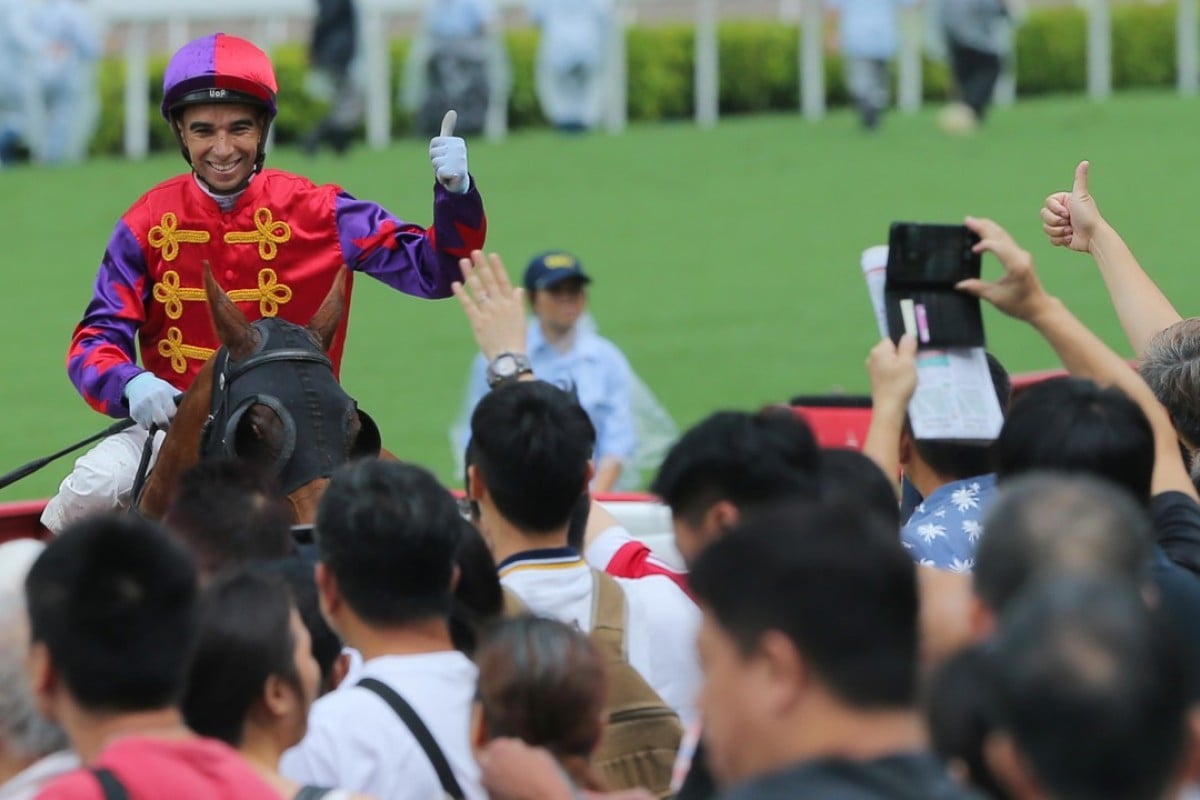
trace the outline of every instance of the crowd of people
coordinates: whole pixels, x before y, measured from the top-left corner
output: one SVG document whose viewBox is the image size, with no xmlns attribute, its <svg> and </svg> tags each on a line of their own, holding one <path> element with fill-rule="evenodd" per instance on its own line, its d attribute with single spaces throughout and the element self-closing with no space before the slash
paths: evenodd
<svg viewBox="0 0 1200 800">
<path fill-rule="evenodd" d="M 862 452 L 820 448 L 809 426 L 788 407 L 717 411 L 683 433 L 660 464 L 651 489 L 669 509 L 681 567 L 659 558 L 592 497 L 625 458 L 590 400 L 603 388 L 563 386 L 553 332 L 576 323 L 588 275 L 574 257 L 558 251 L 537 257 L 516 287 L 499 256 L 482 252 L 486 224 L 480 191 L 450 114 L 431 143 L 435 225 L 426 230 L 345 192 L 264 166 L 266 132 L 277 109 L 270 60 L 246 41 L 220 35 L 189 42 L 168 68 L 162 109 L 191 169 L 140 198 L 118 224 L 67 362 L 80 393 L 98 410 L 137 421 L 128 441 L 84 455 L 48 512 L 52 537 L 0 544 L 0 800 L 315 798 L 559 800 L 587 797 L 759 800 L 788 797 L 1156 800 L 1194 796 L 1200 786 L 1200 638 L 1186 632 L 1200 624 L 1200 502 L 1190 469 L 1199 439 L 1200 327 L 1179 315 L 1098 209 L 1084 161 L 1069 190 L 1048 195 L 1040 212 L 1048 242 L 1092 257 L 1140 364 L 1132 368 L 1040 284 L 1033 256 L 994 220 L 966 218 L 999 278 L 966 280 L 956 287 L 1037 332 L 1068 372 L 1012 396 L 999 359 L 990 362 L 1005 422 L 993 443 L 918 440 L 906 414 L 917 383 L 916 338 L 882 339 L 867 356 L 873 414 Z M 344 265 L 418 297 L 455 296 L 479 349 L 483 381 L 465 436 L 465 497 L 457 498 L 422 466 L 384 457 L 353 458 L 327 475 L 309 528 L 268 462 L 203 460 L 182 474 L 159 523 L 130 512 L 125 457 L 177 417 L 176 396 L 203 372 L 204 312 L 179 290 L 220 281 L 245 309 L 302 323 L 316 313 L 332 369 L 346 322 L 324 292 L 344 285 Z M 254 274 L 287 293 L 250 297 L 239 281 Z M 275 239 L 235 235 L 266 216 Z"/>
</svg>

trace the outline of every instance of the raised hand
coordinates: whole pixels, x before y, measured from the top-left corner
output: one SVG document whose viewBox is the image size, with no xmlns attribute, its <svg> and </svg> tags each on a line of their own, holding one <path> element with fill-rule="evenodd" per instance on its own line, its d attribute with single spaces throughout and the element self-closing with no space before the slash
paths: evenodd
<svg viewBox="0 0 1200 800">
<path fill-rule="evenodd" d="M 1084 160 L 1076 167 L 1072 190 L 1068 192 L 1058 192 L 1048 196 L 1040 213 L 1044 231 L 1052 244 L 1079 252 L 1090 252 L 1094 234 L 1104 221 L 1089 190 L 1088 182 L 1089 162 Z"/>
<path fill-rule="evenodd" d="M 878 407 L 888 403 L 903 412 L 916 389 L 917 381 L 916 360 L 917 340 L 912 334 L 904 334 L 897 345 L 888 338 L 883 338 L 871 351 L 866 362 L 871 384 L 873 404 Z"/>
<path fill-rule="evenodd" d="M 429 153 L 437 181 L 449 191 L 458 194 L 466 193 L 470 188 L 470 181 L 465 140 L 453 135 L 457 119 L 457 111 L 449 110 L 444 117 L 441 126 L 440 135 L 431 139 Z"/>
<path fill-rule="evenodd" d="M 963 280 L 956 285 L 957 289 L 990 302 L 999 310 L 1009 316 L 1029 322 L 1045 309 L 1051 299 L 1042 286 L 1036 273 L 1031 255 L 1021 247 L 1005 229 L 992 220 L 968 217 L 965 222 L 966 226 L 980 237 L 981 241 L 972 248 L 978 253 L 990 252 L 999 259 L 1004 269 L 1004 274 L 998 282 L 990 282 L 979 279 Z"/>
<path fill-rule="evenodd" d="M 501 258 L 496 254 L 486 255 L 480 251 L 472 251 L 470 259 L 460 260 L 464 281 L 452 283 L 452 289 L 464 310 L 481 351 L 489 363 L 502 352 L 524 353 L 526 348 L 526 322 L 523 288 L 512 286 Z"/>
</svg>

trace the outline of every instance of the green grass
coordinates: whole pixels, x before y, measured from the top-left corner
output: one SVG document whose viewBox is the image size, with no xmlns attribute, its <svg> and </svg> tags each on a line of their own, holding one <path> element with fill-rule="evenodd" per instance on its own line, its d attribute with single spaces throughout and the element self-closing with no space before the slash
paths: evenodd
<svg viewBox="0 0 1200 800">
<path fill-rule="evenodd" d="M 1050 249 L 1041 238 L 1037 212 L 1048 191 L 1069 187 L 1073 166 L 1082 156 L 1093 160 L 1093 188 L 1106 215 L 1121 229 L 1148 269 L 1186 314 L 1195 254 L 1195 157 L 1200 105 L 1164 95 L 1125 95 L 1104 106 L 1073 99 L 1040 100 L 997 112 L 980 136 L 959 140 L 940 136 L 931 110 L 912 117 L 891 116 L 878 136 L 864 137 L 844 111 L 817 125 L 789 116 L 726 120 L 707 133 L 682 124 L 635 127 L 624 135 L 564 139 L 547 132 L 521 134 L 500 145 L 471 142 L 471 161 L 490 216 L 489 248 L 502 253 L 516 276 L 530 253 L 553 246 L 575 250 L 595 277 L 591 304 L 602 333 L 617 342 L 682 427 L 719 407 L 750 408 L 800 393 L 866 389 L 863 362 L 876 334 L 857 261 L 863 247 L 883 241 L 892 219 L 954 222 L 967 213 L 991 216 L 1005 224 L 1037 257 L 1046 284 L 1110 342 L 1127 352 L 1099 278 L 1085 257 Z M 89 297 L 95 270 L 115 219 L 149 186 L 183 168 L 176 155 L 136 163 L 102 159 L 77 168 L 48 171 L 17 169 L 0 173 L 0 254 L 6 279 L 0 323 L 0 472 L 104 427 L 107 421 L 87 408 L 68 383 L 63 364 L 68 339 Z M 458 410 L 472 348 L 471 336 L 455 301 L 419 302 L 365 279 L 358 282 L 343 378 L 349 390 L 379 420 L 387 447 L 453 481 L 447 428 Z M 414 140 L 377 154 L 361 148 L 348 158 L 306 161 L 295 151 L 274 152 L 270 164 L 341 184 L 357 196 L 378 200 L 406 219 L 429 224 L 431 181 L 424 144 Z M 991 315 L 986 319 L 992 349 L 1014 372 L 1054 366 L 1051 352 L 1023 327 Z M 71 464 L 66 460 L 0 494 L 4 500 L 46 496 Z"/>
</svg>

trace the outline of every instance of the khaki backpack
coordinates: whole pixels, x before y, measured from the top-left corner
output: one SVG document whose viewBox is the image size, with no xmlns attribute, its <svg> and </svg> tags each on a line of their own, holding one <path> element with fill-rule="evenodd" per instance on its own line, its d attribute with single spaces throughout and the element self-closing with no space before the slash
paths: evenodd
<svg viewBox="0 0 1200 800">
<path fill-rule="evenodd" d="M 618 583 L 606 573 L 593 569 L 593 628 L 589 638 L 604 659 L 609 680 L 608 719 L 604 735 L 592 758 L 592 764 L 603 778 L 610 792 L 643 787 L 662 799 L 671 796 L 670 785 L 676 756 L 681 743 L 683 728 L 679 717 L 628 662 L 625 641 L 627 610 L 625 594 Z M 503 616 L 512 617 L 532 613 L 523 601 L 507 587 L 503 587 Z"/>
<path fill-rule="evenodd" d="M 618 583 L 604 572 L 592 570 L 594 583 L 593 598 L 593 625 L 590 638 L 605 660 L 609 678 L 608 723 L 600 743 L 593 756 L 593 764 L 612 791 L 643 787 L 659 797 L 668 797 L 674 764 L 683 734 L 680 718 L 629 663 L 626 650 L 627 603 L 624 592 Z"/>
</svg>

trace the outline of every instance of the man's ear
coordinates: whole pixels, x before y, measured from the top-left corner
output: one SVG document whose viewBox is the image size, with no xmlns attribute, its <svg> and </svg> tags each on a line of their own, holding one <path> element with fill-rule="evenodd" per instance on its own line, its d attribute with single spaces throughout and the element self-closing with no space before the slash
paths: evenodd
<svg viewBox="0 0 1200 800">
<path fill-rule="evenodd" d="M 293 701 L 295 690 L 290 687 L 277 675 L 269 675 L 265 683 L 260 697 L 263 707 L 272 718 L 277 718 L 285 716 Z"/>
<path fill-rule="evenodd" d="M 33 696 L 39 712 L 47 719 L 57 722 L 54 712 L 54 697 L 60 685 L 60 676 L 52 661 L 47 646 L 41 642 L 31 642 L 26 659 L 26 671 L 29 689 Z"/>
<path fill-rule="evenodd" d="M 703 530 L 723 533 L 735 527 L 740 521 L 740 512 L 737 506 L 729 500 L 722 499 L 713 504 L 705 513 Z"/>
<path fill-rule="evenodd" d="M 1044 796 L 1038 781 L 1026 761 L 1018 750 L 1014 741 L 1007 732 L 997 731 L 988 735 L 984 743 L 984 754 L 985 760 L 994 777 L 1007 791 L 1011 800 L 1035 800 Z"/>
<path fill-rule="evenodd" d="M 320 611 L 332 628 L 332 619 L 339 612 L 342 602 L 339 587 L 336 578 L 323 562 L 318 562 L 314 568 L 314 577 L 317 589 Z"/>
<path fill-rule="evenodd" d="M 767 631 L 762 637 L 758 645 L 758 656 L 766 677 L 771 705 L 777 713 L 785 713 L 793 708 L 800 702 L 810 676 L 805 662 L 790 639 L 780 631 Z"/>
<path fill-rule="evenodd" d="M 587 463 L 584 485 L 582 488 L 582 492 L 587 492 L 596 472 L 596 468 L 594 459 L 589 459 Z"/>
<path fill-rule="evenodd" d="M 466 489 L 468 498 L 478 503 L 485 497 L 487 491 L 486 486 L 476 465 L 471 464 L 467 470 L 467 485 Z"/>
</svg>

